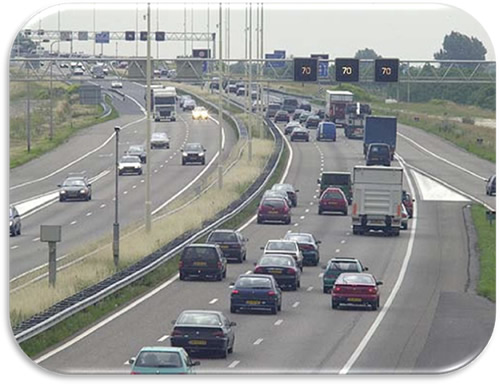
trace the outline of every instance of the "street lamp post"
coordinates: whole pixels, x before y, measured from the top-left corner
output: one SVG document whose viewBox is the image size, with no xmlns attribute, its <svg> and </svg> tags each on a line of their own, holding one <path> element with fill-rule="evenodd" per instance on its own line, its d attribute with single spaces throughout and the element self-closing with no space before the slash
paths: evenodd
<svg viewBox="0 0 500 384">
<path fill-rule="evenodd" d="M 116 144 L 115 153 L 115 221 L 113 225 L 113 259 L 115 267 L 118 268 L 119 260 L 119 232 L 118 209 L 118 198 L 119 196 L 118 191 L 119 169 L 118 170 L 119 162 L 119 133 L 122 127 L 118 126 L 114 126 L 115 134 L 115 139 Z"/>
</svg>

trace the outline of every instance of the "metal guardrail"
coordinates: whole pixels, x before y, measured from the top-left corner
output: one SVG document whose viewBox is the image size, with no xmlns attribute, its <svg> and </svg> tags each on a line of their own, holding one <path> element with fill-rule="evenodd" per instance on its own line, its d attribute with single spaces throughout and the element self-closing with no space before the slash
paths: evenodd
<svg viewBox="0 0 500 384">
<path fill-rule="evenodd" d="M 275 146 L 273 153 L 270 157 L 262 173 L 239 199 L 231 204 L 212 219 L 203 223 L 203 229 L 195 231 L 190 231 L 178 237 L 165 246 L 131 266 L 94 285 L 83 290 L 57 303 L 45 311 L 22 322 L 13 328 L 14 336 L 19 344 L 51 328 L 71 316 L 100 301 L 141 278 L 172 258 L 187 245 L 195 241 L 209 232 L 235 216 L 248 206 L 262 191 L 278 166 L 279 160 L 283 152 L 284 144 L 283 138 L 280 132 L 270 120 L 266 118 L 266 123 L 274 138 Z"/>
</svg>

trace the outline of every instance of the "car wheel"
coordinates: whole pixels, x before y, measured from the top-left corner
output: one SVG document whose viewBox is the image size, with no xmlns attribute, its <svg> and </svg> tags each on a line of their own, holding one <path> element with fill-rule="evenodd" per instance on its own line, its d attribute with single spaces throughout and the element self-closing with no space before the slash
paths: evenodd
<svg viewBox="0 0 500 384">
<path fill-rule="evenodd" d="M 205 159 L 203 159 L 201 163 L 203 165 L 205 165 Z"/>
<path fill-rule="evenodd" d="M 370 303 L 371 308 L 374 312 L 375 311 L 378 309 L 378 305 L 377 301 L 373 301 L 375 302 Z"/>
<path fill-rule="evenodd" d="M 60 197 L 59 200 L 60 202 L 64 202 L 66 200 L 64 198 Z"/>
<path fill-rule="evenodd" d="M 179 278 L 182 282 L 183 281 L 185 280 L 185 276 L 181 271 L 179 274 Z"/>
<path fill-rule="evenodd" d="M 236 313 L 237 309 L 235 306 L 230 306 L 230 313 Z"/>
<path fill-rule="evenodd" d="M 227 347 L 225 348 L 221 351 L 222 358 L 225 358 L 223 359 L 227 358 L 228 354 L 228 349 Z"/>
<path fill-rule="evenodd" d="M 220 273 L 216 276 L 216 280 L 218 281 L 222 281 L 223 277 L 223 273 L 222 272 Z"/>
<path fill-rule="evenodd" d="M 185 165 L 186 164 L 183 158 L 182 160 L 182 165 Z"/>
<path fill-rule="evenodd" d="M 234 347 L 234 340 L 233 338 L 233 342 L 231 346 L 228 350 L 228 353 L 231 354 L 233 353 Z"/>
<path fill-rule="evenodd" d="M 343 213 L 344 216 L 347 216 L 348 212 L 346 209 Z"/>
<path fill-rule="evenodd" d="M 329 294 L 329 289 L 325 286 L 323 286 L 323 293 L 327 294 L 328 292 Z"/>
<path fill-rule="evenodd" d="M 332 309 L 336 309 L 338 306 L 338 304 L 333 300 L 332 299 L 331 304 Z"/>
<path fill-rule="evenodd" d="M 282 305 L 280 300 L 280 304 L 278 306 L 278 311 L 281 311 L 282 309 Z"/>
<path fill-rule="evenodd" d="M 402 226 L 403 231 L 404 230 L 407 230 L 408 228 L 408 223 L 404 223 Z"/>
<path fill-rule="evenodd" d="M 257 220 L 257 224 L 262 224 L 263 223 L 262 219 L 258 217 Z"/>
<path fill-rule="evenodd" d="M 288 217 L 285 222 L 285 224 L 289 225 L 290 223 L 291 225 L 291 217 Z"/>
<path fill-rule="evenodd" d="M 295 282 L 291 285 L 291 289 L 292 291 L 296 291 L 298 287 L 297 285 L 297 281 Z"/>
<path fill-rule="evenodd" d="M 318 214 L 321 215 L 322 215 L 323 212 L 321 208 L 318 208 Z"/>
<path fill-rule="evenodd" d="M 297 280 L 296 285 L 297 288 L 300 288 L 301 284 L 300 286 L 300 280 L 301 279 Z"/>
<path fill-rule="evenodd" d="M 271 314 L 276 315 L 278 311 L 277 304 L 275 304 L 271 309 Z"/>
<path fill-rule="evenodd" d="M 225 277 L 226 279 L 227 270 L 228 269 L 224 270 L 223 274 L 222 275 L 223 280 Z"/>
</svg>

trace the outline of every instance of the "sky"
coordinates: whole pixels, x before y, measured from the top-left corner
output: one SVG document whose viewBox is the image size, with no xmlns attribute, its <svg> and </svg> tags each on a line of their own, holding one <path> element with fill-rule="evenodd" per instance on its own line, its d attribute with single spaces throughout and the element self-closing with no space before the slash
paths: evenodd
<svg viewBox="0 0 500 384">
<path fill-rule="evenodd" d="M 286 12 L 289 2 L 281 0 L 281 10 L 268 10 L 265 14 L 265 52 L 285 48 L 288 54 L 299 56 L 314 53 L 330 53 L 330 58 L 353 56 L 358 49 L 373 48 L 381 55 L 415 60 L 420 59 L 432 59 L 434 53 L 440 49 L 444 36 L 454 30 L 479 38 L 488 49 L 487 60 L 495 60 L 494 49 L 500 50 L 500 27 L 498 21 L 498 13 L 491 0 L 439 0 L 445 7 L 436 6 L 434 1 L 423 1 L 416 3 L 385 1 L 385 9 L 371 12 L 363 11 L 369 4 L 358 4 L 357 10 L 312 10 L 309 4 L 305 9 Z M 8 61 L 11 45 L 18 31 L 23 28 L 31 21 L 37 28 L 42 10 L 60 4 L 64 0 L 18 0 L 4 3 L 4 11 L 0 13 L 1 47 L 3 58 L 0 62 L 1 67 L 2 101 L 0 105 L 0 114 L 3 118 L 3 149 L 1 159 L 0 195 L 5 218 L 8 204 L 9 151 L 8 146 L 9 107 L 8 102 Z M 2 292 L 0 298 L 2 338 L 6 341 L 0 353 L 4 366 L 3 376 L 12 381 L 21 378 L 41 384 L 68 381 L 65 377 L 55 375 L 38 369 L 22 354 L 11 336 L 8 321 L 8 257 L 3 257 L 3 269 Z M 496 374 L 500 352 L 500 332 L 497 324 L 492 340 L 481 355 L 469 365 L 456 372 L 445 375 L 417 377 L 361 377 L 351 378 L 350 383 L 380 382 L 409 380 L 420 383 L 458 384 L 474 382 L 489 382 Z M 132 15 L 128 17 L 116 11 L 96 14 L 96 30 L 107 28 L 119 30 L 135 26 L 135 2 L 129 2 Z M 231 57 L 244 57 L 244 13 L 234 10 L 231 14 Z M 68 17 L 61 20 L 61 27 L 70 29 L 93 28 L 92 11 L 79 11 L 76 16 L 67 10 Z M 183 30 L 183 12 L 160 13 L 160 22 L 168 25 L 167 31 Z M 183 53 L 183 43 L 166 43 L 160 49 L 160 54 L 172 57 Z M 120 378 L 79 377 L 78 382 L 100 383 L 123 382 Z M 42 20 L 43 29 L 57 28 L 57 21 L 54 17 L 55 10 L 50 10 L 46 20 Z M 195 14 L 194 25 L 206 31 L 206 11 Z M 71 9 L 83 8 L 92 2 L 79 0 L 78 5 L 69 1 L 64 2 Z M 135 54 L 135 47 L 127 47 L 124 41 L 118 47 L 120 52 Z M 8 254 L 8 240 L 6 226 L 2 240 L 4 255 Z M 211 15 L 211 29 L 215 28 L 216 4 Z M 116 47 L 111 44 L 105 53 L 114 55 Z M 238 377 L 238 381 L 253 381 L 256 377 Z M 284 382 L 284 378 L 274 377 L 272 382 Z M 216 379 L 203 377 L 204 382 Z M 156 26 L 153 12 L 152 28 Z M 324 382 L 332 378 L 317 378 Z M 400 5 L 411 5 L 411 10 Z M 269 378 L 258 378 L 269 383 Z M 266 1 L 266 9 L 272 7 Z M 188 18 L 188 32 L 191 26 Z"/>
<path fill-rule="evenodd" d="M 276 50 L 286 50 L 287 55 L 308 57 L 312 53 L 328 53 L 332 59 L 336 57 L 353 57 L 358 49 L 371 48 L 384 57 L 395 57 L 404 60 L 430 60 L 442 46 L 444 36 L 453 30 L 480 39 L 488 50 L 486 60 L 495 60 L 493 46 L 487 33 L 478 21 L 462 10 L 451 6 L 434 4 L 318 4 L 296 5 L 267 3 L 264 8 L 264 51 L 270 53 Z M 129 30 L 143 31 L 147 29 L 145 3 L 123 4 L 68 4 L 56 6 L 34 15 L 24 26 L 34 30 L 69 31 L 108 31 L 123 32 Z M 208 7 L 207 3 L 193 5 L 156 3 L 151 5 L 151 31 L 184 32 L 184 14 L 186 18 L 186 32 L 218 32 L 219 8 L 217 3 Z M 230 58 L 245 58 L 245 8 L 243 4 L 231 4 L 229 22 Z M 97 45 L 95 52 L 111 56 L 132 56 L 146 54 L 146 44 L 112 40 L 109 44 Z M 152 57 L 170 59 L 184 53 L 184 42 L 166 41 L 152 44 Z M 76 52 L 94 53 L 94 43 L 74 41 L 72 49 Z M 252 56 L 256 58 L 256 24 L 257 14 L 255 5 L 252 18 L 253 42 Z M 208 48 L 207 42 L 187 42 L 186 47 L 189 55 L 192 48 Z M 223 44 L 225 48 L 227 36 L 226 29 L 228 19 L 224 10 L 223 17 Z M 71 43 L 61 43 L 60 50 L 69 52 Z M 224 48 L 224 58 L 228 50 Z M 49 44 L 44 45 L 49 50 Z"/>
</svg>

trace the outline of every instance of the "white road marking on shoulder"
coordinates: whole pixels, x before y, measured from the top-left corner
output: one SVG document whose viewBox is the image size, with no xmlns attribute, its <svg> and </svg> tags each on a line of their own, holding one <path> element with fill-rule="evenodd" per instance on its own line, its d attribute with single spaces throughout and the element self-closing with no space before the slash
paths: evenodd
<svg viewBox="0 0 500 384">
<path fill-rule="evenodd" d="M 76 219 L 75 221 L 73 221 L 69 224 L 72 225 L 73 225 L 77 223 Z"/>
<path fill-rule="evenodd" d="M 262 343 L 263 339 L 261 338 L 258 339 L 252 344 L 256 345 L 260 345 Z"/>
<path fill-rule="evenodd" d="M 228 368 L 232 368 L 231 369 L 236 367 L 240 362 L 239 360 L 236 360 L 232 362 L 228 367 Z"/>
<path fill-rule="evenodd" d="M 282 319 L 277 320 L 274 324 L 276 326 L 278 326 L 282 324 L 284 320 Z"/>
<path fill-rule="evenodd" d="M 218 298 L 216 298 L 212 299 L 209 303 L 210 305 L 211 303 L 211 305 L 216 303 L 218 300 Z"/>
<path fill-rule="evenodd" d="M 299 306 L 300 302 L 299 301 L 295 302 L 292 306 L 293 308 L 297 308 Z"/>
<path fill-rule="evenodd" d="M 171 336 L 169 335 L 165 335 L 161 337 L 161 338 L 156 341 L 161 342 L 162 342 L 169 338 Z"/>
</svg>

